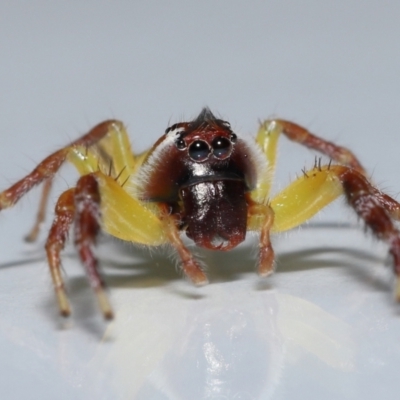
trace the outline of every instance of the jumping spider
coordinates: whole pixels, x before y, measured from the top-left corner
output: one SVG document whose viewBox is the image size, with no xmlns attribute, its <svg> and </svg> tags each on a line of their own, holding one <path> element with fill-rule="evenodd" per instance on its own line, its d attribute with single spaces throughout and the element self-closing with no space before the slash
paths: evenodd
<svg viewBox="0 0 400 400">
<path fill-rule="evenodd" d="M 378 238 L 388 243 L 397 279 L 395 296 L 400 300 L 400 234 L 393 221 L 400 219 L 400 204 L 374 187 L 357 158 L 349 150 L 317 137 L 304 128 L 294 123 L 278 119 L 268 120 L 262 123 L 254 142 L 246 142 L 233 132 L 229 123 L 214 116 L 208 108 L 204 108 L 195 120 L 171 125 L 149 151 L 138 155 L 132 153 L 127 133 L 123 124 L 115 119 L 102 122 L 80 138 L 44 159 L 31 173 L 0 194 L 0 210 L 11 207 L 36 184 L 44 183 L 39 210 L 34 227 L 28 236 L 29 241 L 35 240 L 44 217 L 47 201 L 54 176 L 65 161 L 72 163 L 81 175 L 75 186 L 61 194 L 55 208 L 55 216 L 46 244 L 47 257 L 60 311 L 64 317 L 71 313 L 61 272 L 60 252 L 64 247 L 71 224 L 73 225 L 75 245 L 105 319 L 111 319 L 113 314 L 92 248 L 100 230 L 125 241 L 152 246 L 170 244 L 178 253 L 184 274 L 197 285 L 208 283 L 200 264 L 183 244 L 180 236 L 183 232 L 199 246 L 209 249 L 226 251 L 235 247 L 244 240 L 248 230 L 260 232 L 258 266 L 258 273 L 265 277 L 273 272 L 274 253 L 270 241 L 270 233 L 287 230 L 302 224 L 339 196 L 344 195 L 352 208 Z M 327 155 L 335 164 L 318 165 L 302 175 L 274 197 L 270 199 L 270 188 L 275 167 L 277 142 L 281 134 L 293 141 Z"/>
</svg>

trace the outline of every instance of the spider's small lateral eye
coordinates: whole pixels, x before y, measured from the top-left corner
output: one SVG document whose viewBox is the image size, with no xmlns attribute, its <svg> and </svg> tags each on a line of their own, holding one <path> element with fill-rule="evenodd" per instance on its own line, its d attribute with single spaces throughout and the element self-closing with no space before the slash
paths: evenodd
<svg viewBox="0 0 400 400">
<path fill-rule="evenodd" d="M 226 158 L 230 155 L 232 147 L 231 143 L 227 138 L 223 137 L 215 137 L 211 144 L 213 149 L 213 153 L 215 157 L 222 160 Z"/>
<path fill-rule="evenodd" d="M 230 137 L 230 141 L 233 143 L 236 143 L 237 139 L 237 135 L 234 133 L 232 133 Z"/>
<path fill-rule="evenodd" d="M 186 143 L 183 138 L 178 138 L 176 142 L 176 146 L 179 150 L 183 150 L 186 149 L 187 146 Z"/>
<path fill-rule="evenodd" d="M 177 124 L 175 124 L 169 127 L 165 130 L 165 134 L 167 134 L 171 131 L 176 129 L 177 128 Z"/>
<path fill-rule="evenodd" d="M 188 154 L 193 161 L 200 162 L 207 160 L 210 154 L 211 150 L 206 142 L 201 140 L 196 140 L 190 145 Z"/>
</svg>

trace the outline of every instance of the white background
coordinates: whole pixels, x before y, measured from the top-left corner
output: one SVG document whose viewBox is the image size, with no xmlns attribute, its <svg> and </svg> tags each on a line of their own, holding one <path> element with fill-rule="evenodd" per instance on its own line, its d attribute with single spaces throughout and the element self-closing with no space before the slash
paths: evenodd
<svg viewBox="0 0 400 400">
<path fill-rule="evenodd" d="M 393 281 L 386 246 L 364 234 L 342 201 L 323 212 L 314 225 L 275 237 L 278 272 L 266 282 L 254 275 L 256 238 L 228 254 L 200 252 L 209 267 L 210 285 L 198 290 L 182 279 L 167 251 L 143 251 L 102 238 L 99 252 L 116 315 L 114 323 L 103 323 L 72 247 L 65 249 L 64 269 L 74 313 L 68 321 L 59 320 L 44 254 L 45 231 L 36 244 L 28 246 L 21 240 L 32 224 L 39 193 L 36 189 L 13 208 L 0 214 L 0 397 L 6 399 L 190 399 L 398 399 L 400 388 L 400 312 L 392 297 Z M 193 118 L 205 104 L 232 124 L 238 134 L 254 135 L 260 119 L 275 115 L 301 123 L 320 135 L 353 149 L 379 186 L 395 197 L 399 190 L 400 110 L 400 6 L 398 1 L 277 1 L 161 1 L 3 2 L 0 6 L 0 187 L 5 188 L 31 170 L 43 157 L 86 131 L 95 123 L 113 116 L 127 122 L 134 148 L 143 151 L 161 135 L 169 123 Z M 277 188 L 281 188 L 314 161 L 314 154 L 282 140 Z M 67 168 L 61 171 L 51 204 L 60 192 L 73 185 L 75 175 Z M 331 227 L 317 226 L 326 221 L 335 222 Z"/>
</svg>

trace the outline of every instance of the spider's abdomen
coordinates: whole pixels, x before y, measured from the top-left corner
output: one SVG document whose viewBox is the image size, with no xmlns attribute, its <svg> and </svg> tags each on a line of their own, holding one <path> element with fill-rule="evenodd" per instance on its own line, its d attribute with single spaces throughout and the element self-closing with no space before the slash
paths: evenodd
<svg viewBox="0 0 400 400">
<path fill-rule="evenodd" d="M 247 204 L 245 196 L 246 187 L 243 180 L 217 180 L 213 181 L 205 181 L 181 188 L 180 193 L 183 205 L 183 222 L 186 227 L 186 234 L 190 238 L 198 245 L 209 249 L 222 250 L 228 250 L 236 246 L 245 239 L 247 224 Z"/>
</svg>

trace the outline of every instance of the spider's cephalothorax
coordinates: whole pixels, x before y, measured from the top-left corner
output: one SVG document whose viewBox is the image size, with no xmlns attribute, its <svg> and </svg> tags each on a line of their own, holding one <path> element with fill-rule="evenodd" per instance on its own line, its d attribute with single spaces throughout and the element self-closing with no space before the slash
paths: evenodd
<svg viewBox="0 0 400 400">
<path fill-rule="evenodd" d="M 139 178 L 144 174 L 141 199 L 169 204 L 173 212 L 179 214 L 181 223 L 187 234 L 197 245 L 211 249 L 228 250 L 236 246 L 245 239 L 247 224 L 248 192 L 254 189 L 257 177 L 257 156 L 254 149 L 250 147 L 231 130 L 229 123 L 215 117 L 206 107 L 196 119 L 189 123 L 176 124 L 167 129 L 163 137 L 148 155 L 148 159 L 144 163 Z"/>
<path fill-rule="evenodd" d="M 396 297 L 400 302 L 400 234 L 394 221 L 400 220 L 400 204 L 374 186 L 358 160 L 349 150 L 322 139 L 297 124 L 280 119 L 268 120 L 261 124 L 255 140 L 245 141 L 237 136 L 226 121 L 216 118 L 206 107 L 194 121 L 173 124 L 149 151 L 141 154 L 133 154 L 124 124 L 116 120 L 104 121 L 70 144 L 47 157 L 29 174 L 0 194 L 0 210 L 11 207 L 35 185 L 44 182 L 41 202 L 35 224 L 27 239 L 35 240 L 44 217 L 47 201 L 55 174 L 66 160 L 77 168 L 80 175 L 75 187 L 66 190 L 57 201 L 54 220 L 46 244 L 47 257 L 61 314 L 67 316 L 70 310 L 62 275 L 60 254 L 68 237 L 69 230 L 73 225 L 75 245 L 105 318 L 112 318 L 113 314 L 93 250 L 99 229 L 119 239 L 150 246 L 171 245 L 179 256 L 184 274 L 196 284 L 205 284 L 207 279 L 202 267 L 183 242 L 180 236 L 183 231 L 198 245 L 214 250 L 229 250 L 244 240 L 247 231 L 259 232 L 258 274 L 266 276 L 273 272 L 274 254 L 269 233 L 288 230 L 302 224 L 335 199 L 342 195 L 375 236 L 388 243 L 397 280 Z M 271 196 L 271 184 L 276 163 L 277 144 L 281 135 L 328 156 L 334 163 L 318 162 L 278 194 Z"/>
</svg>

